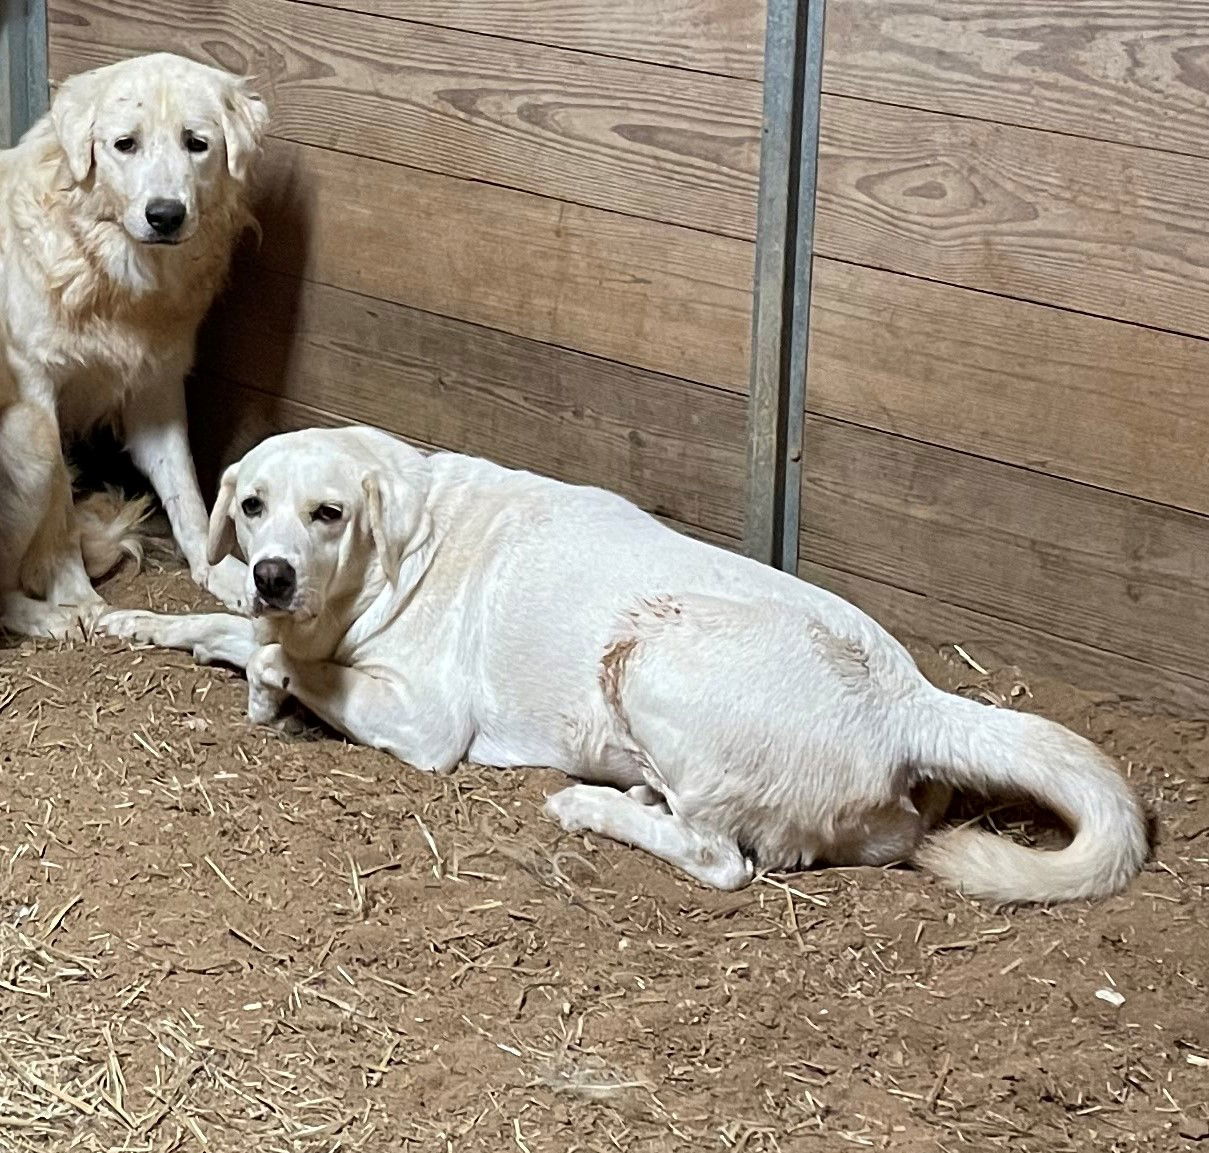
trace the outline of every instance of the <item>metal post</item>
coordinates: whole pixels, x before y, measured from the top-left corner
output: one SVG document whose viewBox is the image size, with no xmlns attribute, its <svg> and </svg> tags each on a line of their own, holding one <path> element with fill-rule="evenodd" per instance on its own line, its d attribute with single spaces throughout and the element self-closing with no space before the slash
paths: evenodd
<svg viewBox="0 0 1209 1153">
<path fill-rule="evenodd" d="M 746 552 L 758 560 L 792 571 L 796 568 L 805 387 L 825 0 L 769 0 L 766 32 L 763 123 L 757 237 L 748 446 Z"/>
<path fill-rule="evenodd" d="M 10 147 L 45 112 L 49 101 L 49 89 L 47 47 L 47 17 L 45 0 L 3 0 L 3 20 L 0 26 L 0 61 L 3 65 L 3 74 L 0 78 L 0 147 Z"/>
<path fill-rule="evenodd" d="M 798 180 L 798 203 L 793 284 L 792 324 L 787 389 L 784 484 L 781 514 L 781 549 L 778 567 L 795 574 L 798 566 L 804 422 L 808 368 L 810 310 L 812 297 L 813 247 L 817 183 L 825 14 L 825 0 L 807 0 L 804 75 L 800 129 L 800 160 Z"/>
</svg>

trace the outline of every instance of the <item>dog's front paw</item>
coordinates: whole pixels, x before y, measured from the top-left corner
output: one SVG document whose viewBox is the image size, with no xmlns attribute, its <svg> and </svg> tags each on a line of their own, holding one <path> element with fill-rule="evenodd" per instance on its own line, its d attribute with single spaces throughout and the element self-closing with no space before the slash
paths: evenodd
<svg viewBox="0 0 1209 1153">
<path fill-rule="evenodd" d="M 162 644 L 158 629 L 162 621 L 161 614 L 144 610 L 110 610 L 101 615 L 95 625 L 96 631 L 102 635 L 144 643 Z"/>
<path fill-rule="evenodd" d="M 254 724 L 267 724 L 277 719 L 287 698 L 290 680 L 285 654 L 280 644 L 268 644 L 258 649 L 249 662 L 247 668 L 248 692 L 248 717 Z"/>
<path fill-rule="evenodd" d="M 277 721 L 288 698 L 285 693 L 249 682 L 248 689 L 247 716 L 253 724 L 267 725 Z"/>
<path fill-rule="evenodd" d="M 242 615 L 246 615 L 249 607 L 246 591 L 246 566 L 234 557 L 226 557 L 215 565 L 198 566 L 192 573 L 194 581 L 205 589 L 228 609 Z"/>
<path fill-rule="evenodd" d="M 247 675 L 249 682 L 279 692 L 288 692 L 290 678 L 288 660 L 281 644 L 273 643 L 261 646 L 253 655 L 247 664 Z"/>
</svg>

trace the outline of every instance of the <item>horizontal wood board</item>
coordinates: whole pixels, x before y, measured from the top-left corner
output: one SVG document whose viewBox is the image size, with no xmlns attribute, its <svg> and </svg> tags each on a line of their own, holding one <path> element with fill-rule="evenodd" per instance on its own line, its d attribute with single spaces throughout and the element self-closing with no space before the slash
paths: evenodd
<svg viewBox="0 0 1209 1153">
<path fill-rule="evenodd" d="M 1135 145 L 1209 156 L 1209 3 L 1204 0 L 827 0 L 824 89 L 831 93 Z"/>
<path fill-rule="evenodd" d="M 1209 699 L 1209 681 L 1176 673 L 1109 651 L 1074 642 L 1053 634 L 838 569 L 803 561 L 798 575 L 842 596 L 863 609 L 902 640 L 941 645 L 959 644 L 971 657 L 990 669 L 1018 666 L 1026 682 L 1038 675 L 1057 677 L 1092 692 L 1139 705 L 1148 710 L 1158 707 L 1179 714 L 1205 716 Z"/>
<path fill-rule="evenodd" d="M 749 243 L 558 202 L 541 197 L 274 141 L 264 155 L 264 182 L 274 193 L 262 212 L 267 260 L 279 270 L 550 343 L 742 392 L 747 388 L 753 246 Z M 301 229 L 281 209 L 282 195 L 299 211 Z"/>
<path fill-rule="evenodd" d="M 750 243 L 554 201 L 534 195 L 273 140 L 261 161 L 261 182 L 269 194 L 257 210 L 264 227 L 264 262 L 273 269 L 538 340 L 741 392 L 747 389 L 753 247 Z"/>
<path fill-rule="evenodd" d="M 1201 513 L 1209 513 L 1209 342 L 820 258 L 815 262 L 807 404 L 814 412 Z"/>
<path fill-rule="evenodd" d="M 273 134 L 284 139 L 519 189 L 567 201 L 749 239 L 754 238 L 762 98 L 759 84 L 625 61 L 281 0 L 58 0 L 52 6 L 52 71 L 56 78 L 143 52 L 173 51 L 252 76 L 271 105 Z"/>
<path fill-rule="evenodd" d="M 316 0 L 324 7 L 352 10 L 488 34 L 506 39 L 557 45 L 608 56 L 644 61 L 710 73 L 760 79 L 762 71 L 765 4 L 760 0 L 580 0 Z"/>
<path fill-rule="evenodd" d="M 743 397 L 331 288 L 241 267 L 231 293 L 210 323 L 215 339 L 203 339 L 200 371 L 314 408 L 382 427 L 416 441 L 490 458 L 510 467 L 527 468 L 572 482 L 610 487 L 655 513 L 736 538 L 742 534 L 746 406 Z"/>
<path fill-rule="evenodd" d="M 824 256 L 1193 335 L 1209 337 L 1209 238 L 1205 206 L 1209 201 L 1209 161 L 837 97 L 823 100 L 815 252 Z"/>
<path fill-rule="evenodd" d="M 1209 636 L 1209 521 L 1202 517 L 1003 464 L 814 415 L 807 419 L 801 560 L 846 571 L 1086 645 L 1194 677 L 1204 675 L 1203 655 Z"/>
<path fill-rule="evenodd" d="M 222 469 L 239 458 L 258 442 L 273 434 L 314 427 L 337 427 L 352 423 L 346 416 L 310 406 L 284 397 L 274 396 L 211 375 L 202 370 L 190 381 L 190 411 L 194 448 L 204 492 L 212 499 Z M 684 522 L 660 513 L 655 513 L 658 519 L 676 530 L 726 549 L 738 549 L 738 539 L 725 533 Z M 417 447 L 429 451 L 443 451 L 445 446 L 429 445 L 415 438 L 397 434 Z M 234 414 L 235 420 L 216 422 L 211 418 L 215 408 Z"/>
</svg>

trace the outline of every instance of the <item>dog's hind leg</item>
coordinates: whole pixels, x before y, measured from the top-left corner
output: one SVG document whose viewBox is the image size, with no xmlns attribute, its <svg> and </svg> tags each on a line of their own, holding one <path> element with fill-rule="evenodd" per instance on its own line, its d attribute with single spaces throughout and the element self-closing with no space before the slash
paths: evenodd
<svg viewBox="0 0 1209 1153">
<path fill-rule="evenodd" d="M 661 803 L 644 803 L 659 797 L 654 790 L 621 792 L 610 787 L 578 784 L 551 795 L 546 801 L 546 811 L 568 832 L 589 830 L 616 841 L 642 849 L 676 867 L 709 887 L 725 890 L 741 889 L 751 881 L 755 870 L 734 842 L 719 834 L 700 829 L 671 812 Z"/>
<path fill-rule="evenodd" d="M 85 620 L 77 609 L 54 605 L 44 600 L 36 599 L 19 592 L 0 593 L 0 631 L 22 636 L 62 640 L 68 638 L 85 639 L 91 619 Z"/>
<path fill-rule="evenodd" d="M 909 798 L 904 796 L 875 804 L 857 807 L 843 815 L 820 850 L 820 859 L 833 866 L 883 866 L 908 860 L 918 846 L 924 831 L 923 819 Z"/>
<path fill-rule="evenodd" d="M 56 467 L 61 464 L 61 449 L 55 419 L 38 406 L 23 402 L 14 402 L 0 409 L 0 593 L 19 589 L 22 564 L 48 511 L 55 481 Z"/>
<path fill-rule="evenodd" d="M 104 602 L 93 588 L 85 570 L 75 527 L 70 485 L 54 415 L 37 404 L 20 401 L 0 409 L 0 596 L 0 627 L 12 633 L 59 638 L 82 632 L 99 614 Z"/>
</svg>

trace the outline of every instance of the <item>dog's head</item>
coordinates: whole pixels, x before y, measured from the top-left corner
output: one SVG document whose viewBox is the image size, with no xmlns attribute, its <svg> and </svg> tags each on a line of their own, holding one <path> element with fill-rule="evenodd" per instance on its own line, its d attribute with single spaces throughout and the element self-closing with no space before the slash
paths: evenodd
<svg viewBox="0 0 1209 1153">
<path fill-rule="evenodd" d="M 207 209 L 229 197 L 233 186 L 245 184 L 268 120 L 267 107 L 242 78 L 173 54 L 158 54 L 134 58 L 71 77 L 60 86 L 51 105 L 51 120 L 73 183 L 90 187 L 100 198 L 104 215 L 118 221 L 133 240 L 145 244 L 179 244 L 193 237 Z"/>
<path fill-rule="evenodd" d="M 248 598 L 255 615 L 286 616 L 300 622 L 316 619 L 338 603 L 347 603 L 399 580 L 402 562 L 425 542 L 431 529 L 427 511 L 430 465 L 420 452 L 376 429 L 356 428 L 312 429 L 270 437 L 225 471 L 210 522 L 207 559 L 214 565 L 238 546 L 248 564 Z"/>
</svg>

